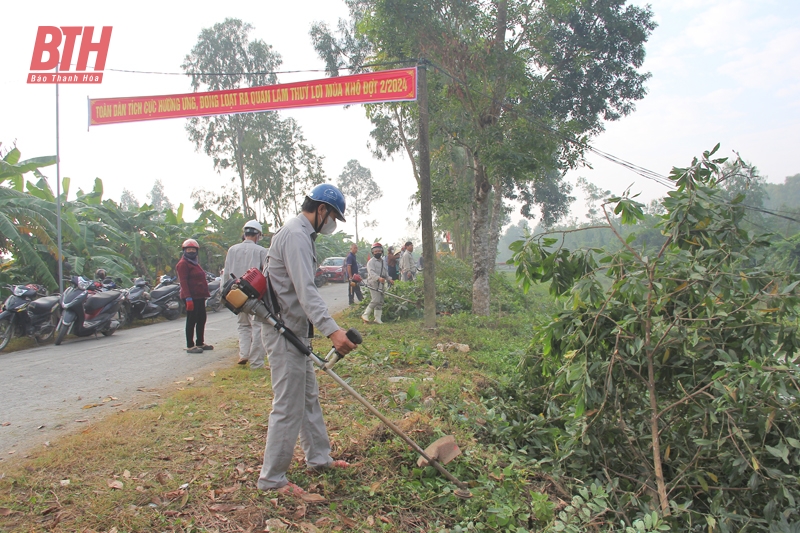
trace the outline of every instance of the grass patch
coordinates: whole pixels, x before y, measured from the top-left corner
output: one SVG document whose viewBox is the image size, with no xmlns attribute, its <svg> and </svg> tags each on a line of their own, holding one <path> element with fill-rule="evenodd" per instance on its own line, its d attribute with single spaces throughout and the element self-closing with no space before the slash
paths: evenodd
<svg viewBox="0 0 800 533">
<path fill-rule="evenodd" d="M 255 488 L 262 461 L 271 397 L 269 371 L 248 371 L 239 367 L 221 370 L 178 391 L 152 409 L 121 412 L 36 452 L 28 459 L 4 464 L 0 486 L 0 530 L 7 531 L 199 531 L 275 531 L 279 521 L 291 530 L 319 531 L 460 531 L 478 527 L 492 531 L 536 528 L 551 518 L 554 504 L 544 492 L 548 483 L 534 459 L 511 454 L 475 438 L 487 412 L 480 400 L 480 391 L 512 366 L 528 344 L 534 319 L 527 313 L 484 318 L 461 315 L 440 317 L 438 330 L 429 332 L 413 319 L 385 325 L 361 325 L 356 311 L 339 322 L 345 327 L 359 326 L 365 339 L 361 348 L 336 366 L 337 373 L 424 447 L 443 434 L 453 434 L 464 453 L 447 467 L 457 478 L 470 484 L 474 498 L 462 501 L 453 495 L 454 486 L 430 468 L 416 468 L 416 454 L 327 376 L 319 374 L 320 394 L 335 457 L 349 461 L 354 468 L 317 474 L 306 472 L 299 446 L 288 477 L 300 486 L 325 497 L 325 503 L 308 503 Z M 435 345 L 452 341 L 471 345 L 469 353 L 436 351 Z M 320 338 L 316 345 L 319 352 L 327 353 L 328 341 Z"/>
</svg>

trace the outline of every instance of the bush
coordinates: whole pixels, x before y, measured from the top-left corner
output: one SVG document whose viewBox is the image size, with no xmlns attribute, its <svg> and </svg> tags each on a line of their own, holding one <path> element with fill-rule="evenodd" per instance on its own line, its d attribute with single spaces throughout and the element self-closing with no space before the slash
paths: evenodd
<svg viewBox="0 0 800 533">
<path fill-rule="evenodd" d="M 712 159 L 713 150 L 683 169 L 674 168 L 670 176 L 678 188 L 668 194 L 660 227 L 667 240 L 653 255 L 632 246 L 633 238 L 617 235 L 622 245 L 618 251 L 550 249 L 554 240 L 541 236 L 513 244 L 518 271 L 528 284 L 550 280 L 552 293 L 568 296 L 568 306 L 537 334 L 518 378 L 486 395 L 491 417 L 483 436 L 552 462 L 552 472 L 576 479 L 602 479 L 609 485 L 615 513 L 629 527 L 638 528 L 636 518 L 657 509 L 670 524 L 684 531 L 788 531 L 799 526 L 800 421 L 794 414 L 800 401 L 798 355 L 800 351 L 800 279 L 793 273 L 774 269 L 764 260 L 769 238 L 744 231 L 742 197 L 728 201 L 721 192 L 723 159 Z M 607 200 L 624 223 L 632 224 L 643 218 L 642 205 L 626 196 Z"/>
<path fill-rule="evenodd" d="M 472 311 L 472 269 L 467 263 L 451 256 L 437 258 L 436 269 L 436 302 L 437 314 L 449 315 Z M 492 298 L 491 307 L 494 312 L 504 314 L 546 309 L 552 305 L 552 299 L 541 291 L 535 294 L 526 294 L 521 291 L 512 274 L 504 272 L 495 272 L 490 280 Z M 383 321 L 423 317 L 424 286 L 421 272 L 413 282 L 397 282 L 387 291 L 391 294 L 385 296 Z M 370 290 L 363 289 L 365 297 L 358 309 L 361 313 L 370 300 Z M 391 295 L 395 295 L 409 301 L 402 300 Z"/>
</svg>

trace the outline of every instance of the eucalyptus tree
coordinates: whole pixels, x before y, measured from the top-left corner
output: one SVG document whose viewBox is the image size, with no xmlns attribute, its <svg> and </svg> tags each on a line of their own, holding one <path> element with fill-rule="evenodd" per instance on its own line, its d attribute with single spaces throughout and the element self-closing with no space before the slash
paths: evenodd
<svg viewBox="0 0 800 533">
<path fill-rule="evenodd" d="M 369 214 L 370 204 L 384 195 L 375 181 L 370 170 L 362 166 L 357 160 L 353 159 L 348 162 L 339 177 L 338 185 L 348 202 L 348 212 L 353 214 L 355 225 L 355 240 L 359 242 L 359 224 L 358 220 L 359 216 Z"/>
<path fill-rule="evenodd" d="M 240 189 L 242 212 L 245 217 L 252 217 L 255 213 L 252 197 L 262 201 L 276 222 L 283 218 L 297 195 L 322 180 L 321 160 L 304 140 L 300 127 L 291 119 L 283 120 L 274 112 L 221 115 L 188 119 L 186 129 L 197 150 L 201 150 L 213 158 L 215 170 L 222 172 L 232 169 Z M 261 39 L 250 39 L 249 35 L 254 27 L 237 19 L 229 19 L 202 30 L 196 44 L 185 58 L 182 68 L 190 77 L 193 90 L 215 91 L 276 84 L 279 80 L 275 72 L 282 62 L 281 55 Z"/>
</svg>

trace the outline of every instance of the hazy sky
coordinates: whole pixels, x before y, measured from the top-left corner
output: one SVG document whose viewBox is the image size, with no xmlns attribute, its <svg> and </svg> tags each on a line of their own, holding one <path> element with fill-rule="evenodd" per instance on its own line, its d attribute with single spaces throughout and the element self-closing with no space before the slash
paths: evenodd
<svg viewBox="0 0 800 533">
<path fill-rule="evenodd" d="M 143 203 L 155 180 L 160 178 L 172 203 L 191 206 L 190 194 L 194 188 L 217 189 L 230 182 L 231 175 L 215 173 L 211 159 L 195 151 L 184 130 L 185 119 L 178 119 L 87 128 L 87 98 L 153 95 L 192 92 L 187 77 L 114 72 L 108 69 L 177 72 L 201 30 L 232 16 L 256 26 L 251 36 L 271 44 L 283 57 L 283 70 L 323 69 L 307 35 L 313 21 L 325 21 L 334 27 L 338 18 L 348 16 L 345 4 L 337 0 L 254 1 L 173 3 L 144 0 L 130 4 L 99 2 L 15 2 L 3 7 L 4 28 L 0 36 L 4 67 L 0 85 L 0 140 L 7 149 L 15 140 L 24 158 L 55 154 L 55 86 L 25 84 L 38 25 L 114 27 L 102 85 L 61 85 L 60 90 L 60 125 L 61 175 L 72 178 L 72 187 L 91 188 L 95 177 L 103 178 L 105 196 L 118 200 L 125 187 Z M 607 131 L 592 142 L 597 148 L 665 175 L 673 165 L 688 165 L 692 157 L 720 142 L 724 155 L 736 150 L 775 183 L 800 171 L 800 163 L 793 156 L 800 124 L 800 2 L 772 1 L 658 0 L 651 2 L 659 25 L 649 41 L 644 69 L 652 73 L 647 95 L 633 114 L 607 126 Z M 309 141 L 324 158 L 324 171 L 334 183 L 349 159 L 357 159 L 372 172 L 385 194 L 366 219 L 377 219 L 378 228 L 360 233 L 394 243 L 409 235 L 409 199 L 416 186 L 407 159 L 383 162 L 373 159 L 367 147 L 370 126 L 360 106 L 299 109 L 283 115 L 296 117 Z M 647 200 L 664 194 L 664 188 L 606 161 L 590 158 L 593 167 L 569 172 L 571 181 L 582 175 L 599 186 L 619 193 L 630 185 Z M 321 71 L 279 76 L 282 83 L 325 77 Z M 55 166 L 44 170 L 55 189 Z M 574 213 L 580 217 L 584 207 L 575 205 Z M 341 228 L 353 234 L 352 223 Z"/>
</svg>

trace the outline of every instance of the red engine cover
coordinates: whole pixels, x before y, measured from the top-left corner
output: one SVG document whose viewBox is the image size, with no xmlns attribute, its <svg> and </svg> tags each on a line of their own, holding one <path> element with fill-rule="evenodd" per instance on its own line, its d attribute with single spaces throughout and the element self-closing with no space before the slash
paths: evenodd
<svg viewBox="0 0 800 533">
<path fill-rule="evenodd" d="M 259 269 L 255 268 L 251 268 L 240 278 L 239 283 L 241 289 L 250 297 L 261 298 L 266 294 L 267 288 L 267 282 L 265 277 Z"/>
</svg>

